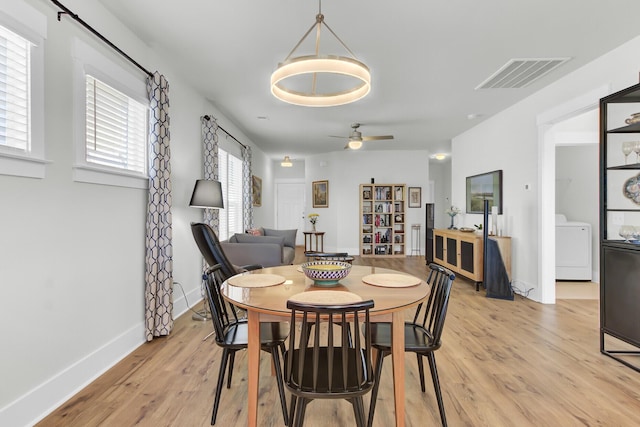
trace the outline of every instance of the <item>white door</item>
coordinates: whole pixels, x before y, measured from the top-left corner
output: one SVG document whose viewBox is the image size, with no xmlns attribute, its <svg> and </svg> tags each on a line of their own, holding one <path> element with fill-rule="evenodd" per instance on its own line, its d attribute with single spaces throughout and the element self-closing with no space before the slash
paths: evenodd
<svg viewBox="0 0 640 427">
<path fill-rule="evenodd" d="M 305 185 L 303 181 L 299 183 L 276 183 L 276 221 L 277 229 L 297 229 L 296 241 L 296 245 L 304 245 L 304 237 L 302 232 L 305 230 Z"/>
</svg>

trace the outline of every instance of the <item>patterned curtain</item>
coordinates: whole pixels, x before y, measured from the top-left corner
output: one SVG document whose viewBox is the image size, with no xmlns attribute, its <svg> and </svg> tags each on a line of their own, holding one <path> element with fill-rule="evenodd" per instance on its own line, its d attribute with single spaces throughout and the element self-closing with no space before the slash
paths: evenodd
<svg viewBox="0 0 640 427">
<path fill-rule="evenodd" d="M 165 77 L 156 72 L 147 79 L 147 89 L 149 97 L 151 114 L 150 121 L 149 186 L 148 204 L 146 225 L 145 286 L 145 312 L 146 338 L 149 342 L 155 337 L 168 335 L 173 327 L 173 306 L 172 291 L 173 284 L 171 190 L 170 144 L 168 83 Z"/>
<path fill-rule="evenodd" d="M 203 147 L 204 169 L 204 179 L 209 180 L 219 180 L 218 145 L 218 137 L 217 133 L 218 127 L 216 119 L 208 115 L 201 116 L 201 128 Z M 212 209 L 206 208 L 203 213 L 204 223 L 210 225 L 217 234 L 219 230 L 219 213 L 218 209 Z"/>
<path fill-rule="evenodd" d="M 243 182 L 242 186 L 243 190 L 243 229 L 248 230 L 253 228 L 253 214 L 252 191 L 252 181 L 251 177 L 252 173 L 252 153 L 250 147 L 243 147 L 242 156 L 243 154 Z"/>
</svg>

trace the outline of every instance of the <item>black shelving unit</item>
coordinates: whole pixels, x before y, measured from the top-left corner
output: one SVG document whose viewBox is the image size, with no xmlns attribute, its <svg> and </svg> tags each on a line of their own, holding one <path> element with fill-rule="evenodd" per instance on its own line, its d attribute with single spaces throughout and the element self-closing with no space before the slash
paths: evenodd
<svg viewBox="0 0 640 427">
<path fill-rule="evenodd" d="M 434 251 L 433 244 L 434 246 L 433 239 L 434 241 L 433 232 L 435 220 L 435 205 L 432 203 L 428 203 L 425 205 L 426 219 L 425 217 L 426 229 L 426 235 L 425 254 L 426 264 L 428 265 L 434 262 L 433 249 Z"/>
<path fill-rule="evenodd" d="M 633 369 L 640 372 L 640 311 L 640 245 L 638 241 L 623 238 L 619 235 L 623 226 L 634 226 L 640 229 L 640 152 L 632 152 L 625 156 L 622 151 L 623 143 L 629 141 L 640 141 L 640 123 L 628 124 L 624 122 L 633 114 L 640 112 L 640 83 L 604 98 L 600 99 L 600 351 Z M 637 193 L 638 197 L 633 197 Z"/>
</svg>

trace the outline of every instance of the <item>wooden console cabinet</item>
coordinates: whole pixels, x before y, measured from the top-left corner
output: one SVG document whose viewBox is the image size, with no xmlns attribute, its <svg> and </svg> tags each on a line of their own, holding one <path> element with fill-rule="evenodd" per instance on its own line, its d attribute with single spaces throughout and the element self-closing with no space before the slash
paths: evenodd
<svg viewBox="0 0 640 427">
<path fill-rule="evenodd" d="M 472 232 L 463 232 L 458 230 L 444 229 L 433 229 L 433 250 L 434 262 L 443 266 L 449 269 L 455 273 L 474 281 L 477 285 L 483 281 L 483 258 L 484 256 L 482 235 Z M 507 237 L 489 236 L 497 241 L 509 277 L 511 280 L 511 239 Z"/>
</svg>

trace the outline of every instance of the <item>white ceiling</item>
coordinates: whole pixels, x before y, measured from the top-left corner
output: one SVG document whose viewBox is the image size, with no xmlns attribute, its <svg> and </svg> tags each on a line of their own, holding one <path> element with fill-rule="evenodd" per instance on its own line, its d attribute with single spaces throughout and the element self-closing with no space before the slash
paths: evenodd
<svg viewBox="0 0 640 427">
<path fill-rule="evenodd" d="M 534 1 L 482 0 L 419 1 L 415 0 L 326 0 L 321 4 L 326 23 L 372 71 L 372 91 L 365 99 L 349 105 L 327 108 L 312 108 L 289 105 L 275 99 L 269 91 L 269 78 L 278 63 L 283 60 L 315 20 L 319 4 L 314 0 L 180 0 L 99 0 L 149 45 L 171 56 L 177 70 L 212 102 L 269 156 L 300 158 L 310 154 L 341 150 L 346 142 L 328 135 L 348 135 L 353 122 L 362 123 L 362 136 L 394 134 L 396 140 L 366 142 L 363 149 L 424 149 L 434 152 L 448 152 L 453 137 L 547 85 L 562 76 L 640 34 L 637 18 L 640 13 L 640 0 L 538 0 Z M 544 58 L 571 57 L 570 61 L 525 89 L 474 90 L 477 86 L 512 58 Z M 481 118 L 467 119 L 469 114 L 480 114 Z M 147 69 L 154 70 L 154 64 L 143 64 Z M 322 54 L 345 54 L 322 50 Z"/>
</svg>

